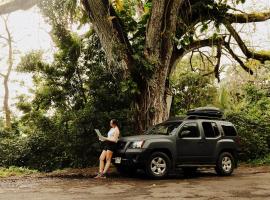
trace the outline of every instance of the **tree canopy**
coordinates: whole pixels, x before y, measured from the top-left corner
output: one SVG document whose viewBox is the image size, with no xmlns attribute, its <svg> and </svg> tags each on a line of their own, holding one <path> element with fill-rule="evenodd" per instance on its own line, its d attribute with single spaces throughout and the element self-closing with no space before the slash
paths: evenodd
<svg viewBox="0 0 270 200">
<path fill-rule="evenodd" d="M 137 117 L 140 131 L 149 125 L 157 123 L 167 118 L 170 112 L 171 99 L 169 78 L 174 70 L 177 63 L 181 61 L 186 54 L 204 47 L 214 47 L 216 52 L 216 58 L 214 72 L 215 76 L 219 79 L 220 66 L 220 60 L 223 53 L 228 53 L 232 58 L 236 60 L 243 69 L 253 75 L 253 71 L 245 65 L 245 61 L 238 56 L 231 45 L 235 42 L 247 59 L 254 59 L 263 62 L 270 59 L 270 55 L 258 52 L 253 49 L 248 48 L 241 36 L 234 27 L 234 23 L 247 23 L 264 21 L 270 19 L 270 11 L 258 13 L 247 13 L 236 8 L 236 4 L 245 3 L 245 1 L 222 1 L 206 0 L 208 1 L 195 0 L 185 1 L 181 0 L 129 1 L 122 1 L 82 0 L 83 10 L 88 16 L 89 22 L 99 37 L 102 46 L 105 52 L 109 65 L 116 65 L 123 69 L 126 75 L 132 77 L 132 79 L 138 86 L 138 94 L 136 100 Z"/>
</svg>

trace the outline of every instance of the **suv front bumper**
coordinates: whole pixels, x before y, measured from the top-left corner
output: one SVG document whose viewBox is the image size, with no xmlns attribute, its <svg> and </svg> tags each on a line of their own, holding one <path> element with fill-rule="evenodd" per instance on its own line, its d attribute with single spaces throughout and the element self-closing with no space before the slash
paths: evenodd
<svg viewBox="0 0 270 200">
<path fill-rule="evenodd" d="M 127 148 L 125 151 L 121 151 L 115 152 L 114 156 L 112 159 L 113 164 L 117 165 L 132 166 L 140 168 L 140 167 L 144 167 L 145 164 L 150 154 L 150 150 L 148 149 L 131 149 Z M 120 163 L 116 163 L 117 159 L 119 162 L 119 158 L 121 158 L 120 161 Z"/>
</svg>

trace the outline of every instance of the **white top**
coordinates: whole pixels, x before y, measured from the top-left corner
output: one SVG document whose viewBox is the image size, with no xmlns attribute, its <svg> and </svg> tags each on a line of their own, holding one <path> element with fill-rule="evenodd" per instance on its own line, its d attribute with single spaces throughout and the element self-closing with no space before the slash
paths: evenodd
<svg viewBox="0 0 270 200">
<path fill-rule="evenodd" d="M 109 132 L 108 133 L 108 138 L 113 137 L 114 131 L 115 133 L 115 128 L 111 128 Z"/>
</svg>

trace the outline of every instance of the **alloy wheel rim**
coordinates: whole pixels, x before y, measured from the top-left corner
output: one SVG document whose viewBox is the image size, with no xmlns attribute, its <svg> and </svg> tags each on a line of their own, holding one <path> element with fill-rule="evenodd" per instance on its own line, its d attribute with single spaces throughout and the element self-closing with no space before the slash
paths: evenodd
<svg viewBox="0 0 270 200">
<path fill-rule="evenodd" d="M 226 156 L 224 158 L 223 156 L 222 163 L 222 168 L 226 173 L 227 171 L 227 173 L 231 171 L 232 167 L 232 161 L 230 157 Z"/>
<path fill-rule="evenodd" d="M 165 173 L 167 167 L 166 162 L 162 157 L 154 157 L 156 158 L 152 159 L 151 164 L 151 171 L 156 175 L 160 175 L 164 174 L 164 171 Z"/>
</svg>

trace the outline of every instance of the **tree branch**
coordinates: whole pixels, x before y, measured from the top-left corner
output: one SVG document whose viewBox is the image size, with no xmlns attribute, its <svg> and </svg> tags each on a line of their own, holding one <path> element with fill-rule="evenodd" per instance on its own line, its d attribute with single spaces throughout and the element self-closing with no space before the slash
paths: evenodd
<svg viewBox="0 0 270 200">
<path fill-rule="evenodd" d="M 0 77 L 1 76 L 4 78 L 7 76 L 2 73 L 0 73 Z"/>
<path fill-rule="evenodd" d="M 229 44 L 230 43 L 225 43 L 224 45 L 229 52 L 232 57 L 236 60 L 245 71 L 252 75 L 253 75 L 253 71 L 245 65 L 243 61 L 239 58 L 240 57 L 236 55 L 231 48 Z"/>
<path fill-rule="evenodd" d="M 123 69 L 128 73 L 133 71 L 132 49 L 127 37 L 127 33 L 124 32 L 121 20 L 120 20 L 111 4 L 108 0 L 81 0 L 85 10 L 88 15 L 91 22 L 99 38 L 106 55 L 109 65 L 118 66 Z"/>
<path fill-rule="evenodd" d="M 183 56 L 191 51 L 204 47 L 208 47 L 215 46 L 221 44 L 223 44 L 225 41 L 225 37 L 220 37 L 218 38 L 212 38 L 196 41 L 192 42 L 191 44 L 180 49 L 175 49 L 174 54 L 173 52 L 173 57 L 175 60 L 182 57 Z"/>
<path fill-rule="evenodd" d="M 247 47 L 244 42 L 241 38 L 240 36 L 233 27 L 230 22 L 226 21 L 223 22 L 225 26 L 230 33 L 234 38 L 242 51 L 247 58 L 252 58 L 258 60 L 263 63 L 268 60 L 270 60 L 270 55 L 254 52 L 250 51 Z"/>
<path fill-rule="evenodd" d="M 8 38 L 5 37 L 0 35 L 0 38 L 5 39 L 3 40 L 8 41 Z"/>
<path fill-rule="evenodd" d="M 1 15 L 7 14 L 18 10 L 25 10 L 29 9 L 37 4 L 40 0 L 10 0 L 3 3 L 0 3 L 0 15 Z"/>
<path fill-rule="evenodd" d="M 202 40 L 192 42 L 191 44 L 180 49 L 177 49 L 175 45 L 171 60 L 171 67 L 169 70 L 169 74 L 171 74 L 174 70 L 176 66 L 176 61 L 181 59 L 185 55 L 190 52 L 196 49 L 198 49 L 204 47 L 209 47 L 214 46 L 221 45 L 225 43 L 225 37 L 219 37 L 217 38 L 210 38 Z"/>
<path fill-rule="evenodd" d="M 270 11 L 265 11 L 267 12 L 253 13 L 247 13 L 237 14 L 227 13 L 226 15 L 226 19 L 231 23 L 245 23 L 258 22 L 262 22 L 270 19 Z"/>
<path fill-rule="evenodd" d="M 146 38 L 145 45 L 144 54 L 151 59 L 152 57 L 153 61 L 156 57 L 159 57 L 161 42 L 161 37 L 162 27 L 164 12 L 168 5 L 168 2 L 166 5 L 166 1 L 162 0 L 156 0 L 152 2 L 152 4 L 151 15 L 149 20 L 146 32 Z"/>
<path fill-rule="evenodd" d="M 220 77 L 219 70 L 221 61 L 222 49 L 221 44 L 218 44 L 217 47 L 217 54 L 216 59 L 217 57 L 217 62 L 214 69 L 215 75 L 216 79 L 217 77 L 218 82 L 220 82 Z"/>
<path fill-rule="evenodd" d="M 13 67 L 13 47 L 12 42 L 13 42 L 11 33 L 8 26 L 8 15 L 6 18 L 2 18 L 4 22 L 5 30 L 7 34 L 8 52 L 9 50 L 8 59 L 8 68 L 7 72 L 6 77 L 9 78 L 11 71 Z"/>
<path fill-rule="evenodd" d="M 179 10 L 182 5 L 184 1 L 185 0 L 169 0 L 169 4 L 164 14 L 165 15 L 164 17 L 163 30 L 161 34 L 162 36 L 161 56 L 161 59 L 164 60 L 164 64 L 165 66 L 170 64 L 170 58 L 167 56 L 172 54 L 175 41 L 174 40 L 174 36 L 176 32 L 176 29 L 178 20 L 178 16 Z"/>
<path fill-rule="evenodd" d="M 170 58 L 164 58 L 171 53 L 168 52 L 172 52 L 174 43 L 173 38 L 175 34 L 176 30 L 176 26 L 178 21 L 178 17 L 179 9 L 183 4 L 184 0 L 156 0 L 152 2 L 151 15 L 149 21 L 148 19 L 148 24 L 146 32 L 146 37 L 144 53 L 151 63 L 155 63 L 159 59 L 166 61 L 167 59 L 169 62 Z"/>
</svg>

